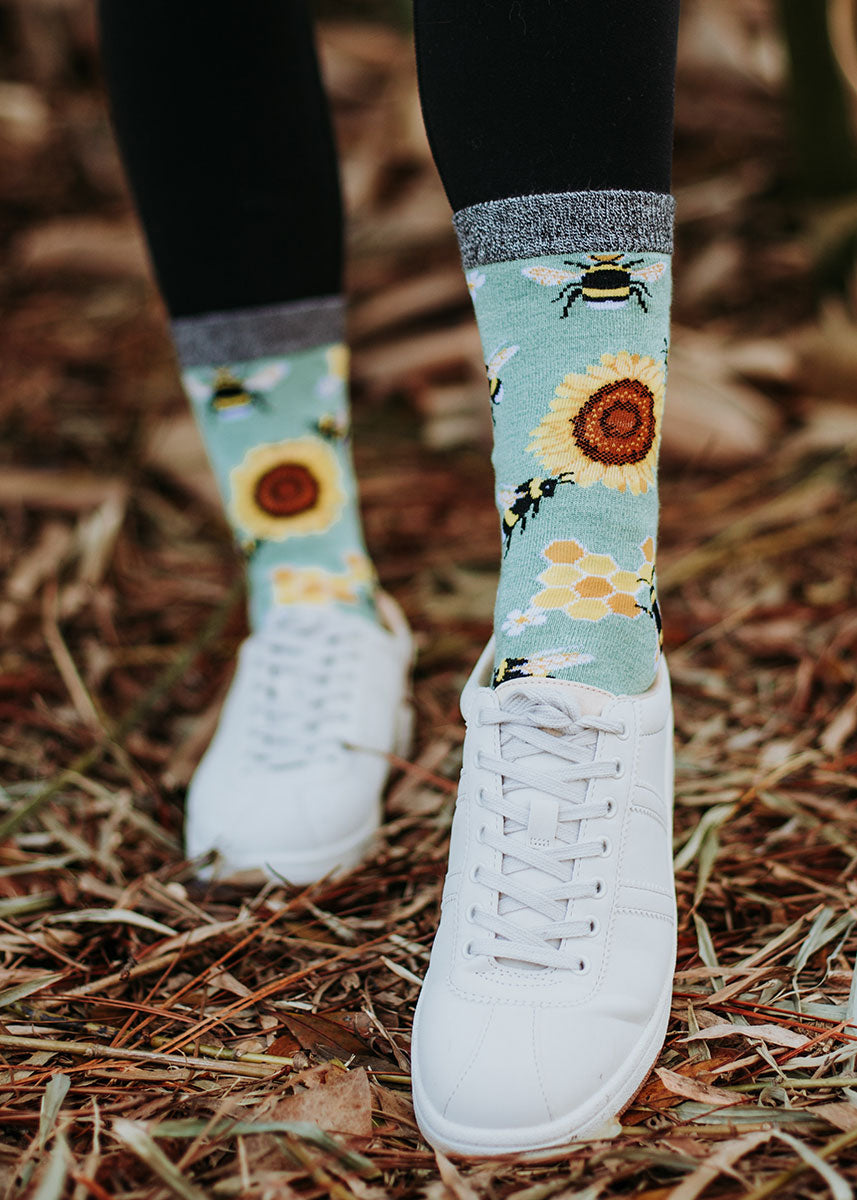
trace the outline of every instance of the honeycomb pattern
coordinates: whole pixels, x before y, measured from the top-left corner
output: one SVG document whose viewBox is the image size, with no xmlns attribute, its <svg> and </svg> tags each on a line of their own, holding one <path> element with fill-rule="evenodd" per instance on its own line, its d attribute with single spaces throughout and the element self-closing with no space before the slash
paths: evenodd
<svg viewBox="0 0 857 1200">
<path fill-rule="evenodd" d="M 634 619 L 643 611 L 637 600 L 637 594 L 644 585 L 652 583 L 654 562 L 654 544 L 652 538 L 647 538 L 640 548 L 645 560 L 635 572 L 621 568 L 611 555 L 593 553 L 575 540 L 555 540 L 544 549 L 543 556 L 550 565 L 537 577 L 545 589 L 532 597 L 532 606 L 543 609 L 560 609 L 574 619 L 597 621 L 614 614 Z"/>
</svg>

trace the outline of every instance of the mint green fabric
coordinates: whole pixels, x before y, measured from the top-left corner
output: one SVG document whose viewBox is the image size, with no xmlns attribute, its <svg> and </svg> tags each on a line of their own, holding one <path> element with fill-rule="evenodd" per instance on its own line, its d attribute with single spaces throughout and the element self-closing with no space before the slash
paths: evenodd
<svg viewBox="0 0 857 1200">
<path fill-rule="evenodd" d="M 666 377 L 671 282 L 669 253 L 631 251 L 609 244 L 598 250 L 547 254 L 474 266 L 467 273 L 487 365 L 495 439 L 493 458 L 503 539 L 503 553 L 495 614 L 497 649 L 495 683 L 530 674 L 572 679 L 618 693 L 639 694 L 653 683 L 660 651 L 654 563 L 658 513 L 657 464 Z"/>
<path fill-rule="evenodd" d="M 181 376 L 208 451 L 228 517 L 247 559 L 250 623 L 257 630 L 272 606 L 298 603 L 337 604 L 374 616 L 375 577 L 363 541 L 348 434 L 347 348 L 339 342 L 248 360 L 185 368 Z"/>
</svg>

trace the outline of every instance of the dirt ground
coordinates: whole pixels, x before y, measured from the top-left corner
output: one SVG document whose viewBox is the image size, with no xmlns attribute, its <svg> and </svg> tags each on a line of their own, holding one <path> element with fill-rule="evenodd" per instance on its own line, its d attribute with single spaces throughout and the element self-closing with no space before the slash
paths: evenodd
<svg viewBox="0 0 857 1200">
<path fill-rule="evenodd" d="M 462 737 L 457 694 L 489 631 L 500 540 L 493 506 L 485 374 L 445 202 L 424 142 L 407 39 L 387 27 L 327 21 L 321 31 L 324 68 L 335 110 L 349 213 L 349 271 L 357 452 L 368 541 L 385 586 L 401 601 L 418 636 L 416 748 L 410 762 L 395 762 L 380 850 L 352 877 L 313 888 L 201 886 L 181 853 L 183 789 L 210 734 L 244 624 L 239 566 L 175 372 L 163 309 L 151 281 L 106 120 L 89 5 L 80 0 L 0 0 L 0 586 L 0 1180 L 6 1197 L 293 1197 L 560 1200 L 850 1196 L 857 1179 L 857 994 L 850 991 L 857 940 L 857 336 L 852 231 L 857 203 L 801 204 L 789 189 L 789 143 L 783 116 L 784 57 L 769 7 L 760 0 L 685 0 L 676 139 L 677 234 L 675 324 L 664 448 L 659 576 L 677 713 L 676 843 L 681 935 L 672 1019 L 658 1067 L 614 1130 L 545 1162 L 451 1163 L 430 1151 L 415 1129 L 409 1091 L 409 1027 L 437 916 Z"/>
</svg>

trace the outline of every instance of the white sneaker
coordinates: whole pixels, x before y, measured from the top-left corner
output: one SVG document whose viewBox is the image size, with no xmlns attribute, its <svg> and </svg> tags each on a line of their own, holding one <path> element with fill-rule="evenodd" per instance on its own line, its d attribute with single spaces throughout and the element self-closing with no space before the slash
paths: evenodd
<svg viewBox="0 0 857 1200">
<path fill-rule="evenodd" d="M 217 731 L 191 782 L 187 799 L 186 852 L 192 859 L 216 849 L 220 857 L 214 869 L 201 874 L 224 876 L 257 869 L 300 885 L 357 864 L 368 849 L 381 819 L 381 795 L 389 770 L 389 753 L 407 754 L 411 728 L 409 677 L 414 646 L 402 611 L 389 596 L 380 595 L 378 607 L 387 628 L 336 607 L 289 606 L 271 611 L 263 628 L 243 643 Z"/>
<path fill-rule="evenodd" d="M 627 1105 L 653 1065 L 666 1033 L 675 961 L 676 916 L 671 841 L 673 770 L 673 732 L 669 679 L 663 660 L 655 684 L 641 696 L 617 696 L 593 687 L 554 679 L 524 678 L 489 687 L 494 646 L 488 645 L 461 697 L 467 732 L 440 924 L 416 1012 L 412 1046 L 412 1074 L 416 1115 L 423 1134 L 436 1148 L 461 1154 L 484 1155 L 530 1151 L 564 1144 L 593 1134 Z"/>
</svg>

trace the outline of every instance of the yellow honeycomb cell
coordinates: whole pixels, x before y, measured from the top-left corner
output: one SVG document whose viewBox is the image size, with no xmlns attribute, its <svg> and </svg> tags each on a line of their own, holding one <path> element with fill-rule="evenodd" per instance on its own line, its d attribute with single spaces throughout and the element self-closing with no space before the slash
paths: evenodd
<svg viewBox="0 0 857 1200">
<path fill-rule="evenodd" d="M 566 605 L 564 610 L 569 617 L 586 620 L 597 621 L 608 615 L 610 611 L 604 599 L 588 598 L 571 602 Z"/>
<path fill-rule="evenodd" d="M 546 609 L 552 609 L 561 608 L 565 606 L 569 599 L 569 589 L 565 588 L 549 588 L 532 597 L 532 605 L 539 608 Z"/>
<path fill-rule="evenodd" d="M 609 596 L 613 590 L 612 584 L 607 579 L 597 576 L 588 576 L 575 585 L 572 590 L 581 598 L 596 598 Z"/>
<path fill-rule="evenodd" d="M 559 564 L 549 567 L 537 577 L 541 582 L 552 587 L 559 587 L 570 588 L 583 578 L 582 572 L 574 565 Z"/>
<path fill-rule="evenodd" d="M 649 535 L 641 545 L 641 549 L 646 560 L 651 563 L 654 561 L 655 550 L 653 538 Z"/>
<path fill-rule="evenodd" d="M 576 564 L 581 571 L 587 575 L 608 576 L 617 569 L 617 564 L 611 556 L 607 555 L 587 554 L 578 560 Z"/>
<path fill-rule="evenodd" d="M 640 584 L 638 575 L 635 572 L 622 570 L 617 570 L 609 577 L 610 581 L 617 592 L 633 593 L 639 588 Z"/>
<path fill-rule="evenodd" d="M 611 611 L 620 615 L 633 618 L 638 615 L 639 610 L 633 596 L 623 592 L 618 592 L 607 598 L 607 604 Z"/>
<path fill-rule="evenodd" d="M 584 548 L 574 540 L 556 540 L 548 545 L 543 552 L 545 558 L 554 563 L 574 563 L 585 554 Z"/>
</svg>

